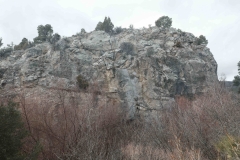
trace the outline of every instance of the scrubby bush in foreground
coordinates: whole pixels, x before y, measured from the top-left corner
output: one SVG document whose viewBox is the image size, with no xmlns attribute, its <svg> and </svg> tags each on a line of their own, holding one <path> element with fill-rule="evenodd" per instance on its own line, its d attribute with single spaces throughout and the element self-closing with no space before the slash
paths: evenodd
<svg viewBox="0 0 240 160">
<path fill-rule="evenodd" d="M 216 145 L 217 150 L 223 155 L 226 155 L 228 159 L 233 159 L 231 160 L 239 159 L 240 157 L 240 137 L 235 137 L 227 134 L 227 135 L 221 138 Z"/>
<path fill-rule="evenodd" d="M 233 156 L 234 152 L 228 152 L 229 150 L 235 151 L 233 147 L 239 143 L 238 138 L 240 134 L 239 130 L 240 126 L 240 118 L 239 97 L 238 97 L 219 85 L 214 86 L 205 94 L 197 97 L 192 101 L 184 97 L 176 97 L 176 104 L 164 110 L 158 111 L 152 111 L 152 117 L 148 117 L 136 116 L 136 119 L 132 121 L 127 120 L 125 114 L 115 101 L 109 101 L 107 94 L 101 91 L 101 86 L 93 84 L 87 88 L 86 92 L 78 92 L 78 90 L 69 90 L 62 88 L 53 88 L 47 93 L 37 93 L 31 97 L 24 96 L 24 94 L 19 97 L 20 106 L 24 116 L 25 124 L 31 134 L 26 141 L 28 145 L 26 147 L 39 141 L 42 147 L 40 154 L 39 159 L 102 159 L 106 160 L 111 159 L 135 159 L 144 160 L 148 159 L 155 160 L 161 159 L 172 160 L 184 160 L 188 159 L 193 160 L 220 160 L 229 158 L 229 153 Z M 223 137 L 232 137 L 229 142 Z M 240 158 L 235 155 L 235 159 Z"/>
<path fill-rule="evenodd" d="M 123 115 L 117 106 L 110 102 L 106 103 L 103 101 L 100 100 L 105 97 L 101 93 L 101 99 L 97 102 L 96 94 L 98 86 L 94 85 L 89 87 L 87 92 L 82 95 L 73 91 L 57 88 L 52 89 L 48 94 L 38 94 L 31 98 L 26 98 L 24 95 L 20 96 L 20 105 L 24 112 L 26 124 L 31 132 L 31 136 L 28 140 L 28 143 L 39 141 L 43 148 L 38 159 L 49 159 L 53 160 L 58 159 L 102 159 L 106 160 L 111 159 L 124 159 L 120 149 L 131 139 L 132 133 L 130 132 L 130 126 L 126 125 Z M 54 95 L 58 98 L 53 100 L 59 104 L 55 107 L 49 107 L 55 104 L 49 101 L 50 95 Z M 78 97 L 73 98 L 73 94 Z"/>
</svg>

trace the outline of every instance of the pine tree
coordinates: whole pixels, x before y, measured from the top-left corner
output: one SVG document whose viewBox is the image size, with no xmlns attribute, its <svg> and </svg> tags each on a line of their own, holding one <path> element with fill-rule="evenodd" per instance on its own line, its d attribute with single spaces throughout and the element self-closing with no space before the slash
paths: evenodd
<svg viewBox="0 0 240 160">
<path fill-rule="evenodd" d="M 238 87 L 238 93 L 240 93 L 240 86 L 239 88 L 240 84 L 240 60 L 238 63 L 238 75 L 234 77 L 233 84 L 233 85 Z"/>
<path fill-rule="evenodd" d="M 16 109 L 16 104 L 12 102 L 11 102 L 6 105 L 7 106 L 1 105 L 0 106 L 0 159 L 3 160 L 15 160 L 15 159 L 19 160 L 24 159 L 24 157 L 21 153 L 20 151 L 23 144 L 22 145 L 22 140 L 26 135 L 27 133 L 25 129 L 22 121 L 20 112 Z"/>
<path fill-rule="evenodd" d="M 172 25 L 172 18 L 170 18 L 167 16 L 164 16 L 160 17 L 156 22 L 155 20 L 155 25 L 158 27 L 160 27 L 164 29 L 170 28 Z"/>
<path fill-rule="evenodd" d="M 0 38 L 0 47 L 3 45 L 2 40 L 2 38 Z"/>
<path fill-rule="evenodd" d="M 104 22 L 99 22 L 96 27 L 95 30 L 102 30 L 108 33 L 112 32 L 114 27 L 113 23 L 112 23 L 110 18 L 109 17 L 105 17 Z"/>
</svg>

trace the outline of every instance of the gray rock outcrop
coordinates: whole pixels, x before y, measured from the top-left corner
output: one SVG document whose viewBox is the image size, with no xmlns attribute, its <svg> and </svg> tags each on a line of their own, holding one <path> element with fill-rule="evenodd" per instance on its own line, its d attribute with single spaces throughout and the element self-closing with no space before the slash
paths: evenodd
<svg viewBox="0 0 240 160">
<path fill-rule="evenodd" d="M 102 31 L 95 31 L 88 33 L 84 33 L 59 40 L 55 46 L 48 43 L 43 43 L 23 51 L 14 51 L 8 57 L 0 58 L 0 80 L 2 88 L 10 86 L 19 87 L 55 87 L 58 81 L 64 81 L 65 87 L 70 88 L 76 86 L 76 77 L 81 74 L 89 83 L 98 82 L 103 84 L 103 89 L 109 96 L 109 98 L 114 99 L 120 103 L 122 107 L 127 108 L 130 117 L 134 117 L 137 109 L 146 110 L 157 110 L 166 107 L 172 103 L 176 95 L 182 95 L 191 96 L 202 93 L 207 91 L 209 85 L 217 81 L 217 64 L 208 48 L 204 45 L 198 45 L 194 44 L 196 37 L 192 34 L 171 28 L 167 30 L 162 30 L 157 27 L 153 27 L 146 29 L 125 29 L 119 34 L 114 34 L 110 35 Z M 122 43 L 130 44 L 133 48 L 123 48 Z"/>
</svg>

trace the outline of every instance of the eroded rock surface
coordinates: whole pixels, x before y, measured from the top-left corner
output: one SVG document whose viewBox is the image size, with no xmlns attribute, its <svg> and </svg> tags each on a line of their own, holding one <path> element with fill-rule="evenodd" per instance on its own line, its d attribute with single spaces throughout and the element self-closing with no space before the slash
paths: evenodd
<svg viewBox="0 0 240 160">
<path fill-rule="evenodd" d="M 137 109 L 147 110 L 160 109 L 166 107 L 173 102 L 176 95 L 185 95 L 190 96 L 205 92 L 211 84 L 217 81 L 217 64 L 208 48 L 204 45 L 197 45 L 193 42 L 197 39 L 193 34 L 181 31 L 171 28 L 168 30 L 162 30 L 156 27 L 146 29 L 125 29 L 120 34 L 110 35 L 102 31 L 95 31 L 61 39 L 54 47 L 48 43 L 40 44 L 24 51 L 14 51 L 7 57 L 0 59 L 0 77 L 1 87 L 7 87 L 11 86 L 18 87 L 42 87 L 46 88 L 51 87 L 56 87 L 58 81 L 63 81 L 66 88 L 71 88 L 76 86 L 76 77 L 81 74 L 89 83 L 96 82 L 101 83 L 103 87 L 102 90 L 107 94 L 110 99 L 114 99 L 127 109 L 130 117 L 134 117 Z M 120 47 L 123 42 L 131 43 L 134 48 L 130 51 L 125 48 Z"/>
</svg>

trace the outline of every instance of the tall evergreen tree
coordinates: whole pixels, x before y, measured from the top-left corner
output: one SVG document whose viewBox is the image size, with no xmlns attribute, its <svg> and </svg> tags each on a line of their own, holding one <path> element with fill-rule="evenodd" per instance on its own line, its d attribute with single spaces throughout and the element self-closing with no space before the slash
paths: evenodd
<svg viewBox="0 0 240 160">
<path fill-rule="evenodd" d="M 110 18 L 109 17 L 105 17 L 104 22 L 99 22 L 96 27 L 95 30 L 102 30 L 108 33 L 112 32 L 114 27 L 113 23 L 112 23 Z"/>
<path fill-rule="evenodd" d="M 240 62 L 239 60 L 237 67 L 238 65 L 238 75 L 234 77 L 233 84 L 233 85 L 238 87 L 238 93 L 240 93 L 240 86 L 239 88 L 240 84 Z"/>
<path fill-rule="evenodd" d="M 2 40 L 2 38 L 0 38 L 0 47 L 3 45 Z"/>
<path fill-rule="evenodd" d="M 100 22 L 99 22 L 96 27 L 95 29 L 96 31 L 99 30 L 103 30 L 102 25 L 104 23 Z"/>
<path fill-rule="evenodd" d="M 27 132 L 24 128 L 23 122 L 22 121 L 20 112 L 16 109 L 16 104 L 11 102 L 7 104 L 9 105 L 3 106 L 5 105 L 0 105 L 0 159 L 3 160 L 19 160 L 24 159 L 24 158 L 20 151 L 22 146 L 22 140 L 26 135 Z"/>
</svg>

